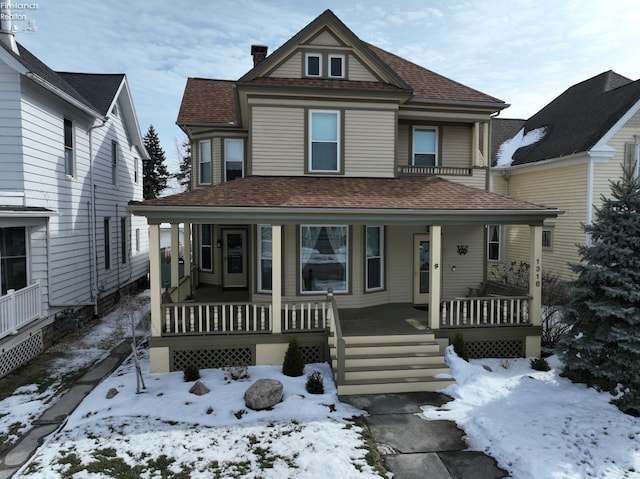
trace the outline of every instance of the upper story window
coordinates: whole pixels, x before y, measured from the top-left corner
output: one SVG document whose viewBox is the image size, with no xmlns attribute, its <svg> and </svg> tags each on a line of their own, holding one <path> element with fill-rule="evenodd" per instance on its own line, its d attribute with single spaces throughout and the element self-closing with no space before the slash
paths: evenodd
<svg viewBox="0 0 640 479">
<path fill-rule="evenodd" d="M 344 67 L 345 63 L 345 59 L 344 55 L 329 55 L 329 77 L 334 78 L 345 78 L 345 69 Z"/>
<path fill-rule="evenodd" d="M 434 127 L 415 127 L 413 130 L 413 141 L 412 164 L 415 166 L 438 166 L 438 157 L 437 153 L 438 149 L 438 130 Z"/>
<path fill-rule="evenodd" d="M 312 77 L 322 77 L 322 55 L 315 53 L 307 53 L 305 56 L 305 76 Z"/>
<path fill-rule="evenodd" d="M 224 166 L 225 174 L 225 181 L 230 181 L 244 177 L 244 170 L 243 166 L 244 160 L 244 139 L 225 139 L 224 144 L 224 150 L 225 162 Z"/>
<path fill-rule="evenodd" d="M 308 167 L 310 172 L 325 172 L 334 173 L 340 171 L 340 112 L 336 111 L 321 111 L 309 111 L 309 163 Z"/>
<path fill-rule="evenodd" d="M 71 120 L 64 118 L 64 147 L 65 169 L 65 173 L 70 176 L 75 176 L 73 133 L 73 124 Z"/>
<path fill-rule="evenodd" d="M 118 164 L 118 144 L 116 141 L 112 141 L 111 162 L 112 181 L 112 185 L 117 186 Z"/>
<path fill-rule="evenodd" d="M 199 173 L 199 184 L 211 184 L 211 177 L 212 173 L 211 166 L 211 144 L 210 140 L 201 140 L 198 145 Z"/>
</svg>

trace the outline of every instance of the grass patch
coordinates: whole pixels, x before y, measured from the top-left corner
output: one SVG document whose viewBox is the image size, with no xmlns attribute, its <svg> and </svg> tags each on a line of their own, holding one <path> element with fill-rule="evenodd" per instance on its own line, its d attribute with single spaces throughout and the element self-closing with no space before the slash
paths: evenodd
<svg viewBox="0 0 640 479">
<path fill-rule="evenodd" d="M 384 478 L 387 478 L 387 471 L 384 467 L 382 458 L 378 450 L 375 445 L 372 435 L 365 421 L 362 417 L 354 418 L 354 422 L 362 429 L 360 434 L 367 450 L 364 458 L 368 465 L 372 467 L 377 474 Z M 348 423 L 345 427 L 352 427 Z"/>
</svg>

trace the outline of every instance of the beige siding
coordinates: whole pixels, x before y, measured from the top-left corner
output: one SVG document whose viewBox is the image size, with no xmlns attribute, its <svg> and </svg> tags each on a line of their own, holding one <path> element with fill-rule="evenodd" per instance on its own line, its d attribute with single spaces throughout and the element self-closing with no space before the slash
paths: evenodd
<svg viewBox="0 0 640 479">
<path fill-rule="evenodd" d="M 393 161 L 395 149 L 394 141 L 395 129 L 395 115 L 393 111 L 381 111 L 354 110 L 345 112 L 344 158 L 345 176 L 393 177 L 395 173 Z"/>
<path fill-rule="evenodd" d="M 314 38 L 309 43 L 310 45 L 321 46 L 341 46 L 341 42 L 328 31 L 324 31 Z"/>
<path fill-rule="evenodd" d="M 445 226 L 442 230 L 442 294 L 443 298 L 463 297 L 468 295 L 469 288 L 477 288 L 484 279 L 484 225 L 471 225 L 469 226 Z M 468 246 L 468 252 L 465 256 L 458 253 L 458 245 Z"/>
<path fill-rule="evenodd" d="M 374 82 L 379 81 L 366 67 L 363 63 L 361 63 L 357 57 L 353 55 L 349 55 L 347 60 L 348 64 L 348 69 L 347 69 L 349 78 L 348 79 L 352 81 L 369 81 Z"/>
<path fill-rule="evenodd" d="M 411 164 L 409 160 L 411 153 L 411 148 L 409 144 L 410 133 L 410 129 L 409 125 L 405 124 L 399 124 L 397 132 L 397 165 L 402 166 Z"/>
<path fill-rule="evenodd" d="M 389 291 L 389 301 L 394 302 L 413 303 L 413 243 L 415 234 L 423 233 L 427 232 L 424 226 L 396 226 L 387 228 L 387 243 L 386 247 L 387 257 L 387 287 Z"/>
<path fill-rule="evenodd" d="M 552 207 L 556 207 L 566 212 L 562 215 L 545 223 L 553 227 L 553 251 L 543 251 L 543 269 L 553 271 L 568 279 L 573 276 L 566 264 L 580 261 L 575 244 L 585 242 L 585 237 L 580 223 L 586 220 L 587 207 L 588 164 L 584 162 L 576 165 L 528 172 L 511 176 L 508 187 L 508 193 L 517 198 Z M 510 226 L 508 230 L 508 261 L 520 261 L 529 262 L 529 228 Z"/>
<path fill-rule="evenodd" d="M 298 51 L 292 56 L 283 63 L 269 75 L 270 77 L 285 78 L 300 78 L 302 75 L 302 62 L 303 56 L 302 52 Z"/>
<path fill-rule="evenodd" d="M 443 166 L 461 167 L 466 168 L 471 166 L 472 140 L 472 128 L 464 126 L 444 126 L 440 129 L 442 144 L 442 157 L 440 163 Z"/>
<path fill-rule="evenodd" d="M 299 176 L 305 173 L 305 153 L 304 149 L 305 139 L 305 112 L 304 108 L 285 108 L 269 106 L 255 106 L 251 108 L 252 135 L 251 139 L 252 163 L 252 175 L 278 175 Z"/>
</svg>

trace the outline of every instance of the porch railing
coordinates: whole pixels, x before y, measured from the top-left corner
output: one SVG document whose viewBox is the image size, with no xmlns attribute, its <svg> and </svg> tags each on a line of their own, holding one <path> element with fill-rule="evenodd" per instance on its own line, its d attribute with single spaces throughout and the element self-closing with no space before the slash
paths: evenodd
<svg viewBox="0 0 640 479">
<path fill-rule="evenodd" d="M 490 297 L 470 297 L 447 299 L 441 301 L 440 312 L 442 328 L 453 327 L 485 327 L 527 325 L 531 324 L 529 316 L 529 303 L 530 299 L 528 296 L 498 297 L 488 296 Z"/>
<path fill-rule="evenodd" d="M 0 297 L 0 338 L 17 333 L 18 329 L 40 317 L 42 313 L 42 308 L 40 288 L 40 284 L 37 282 L 19 290 L 9 290 L 6 295 Z"/>
<path fill-rule="evenodd" d="M 345 353 L 346 345 L 342 331 L 338 308 L 333 296 L 333 292 L 329 290 L 327 297 L 329 321 L 329 330 L 331 334 L 330 341 L 333 341 L 333 347 L 335 351 L 336 367 L 336 383 L 339 385 L 344 384 L 345 380 Z"/>
<path fill-rule="evenodd" d="M 242 333 L 247 334 L 272 333 L 274 317 L 271 303 L 264 302 L 242 303 L 205 303 L 181 302 L 163 304 L 161 307 L 163 323 L 162 329 L 164 334 L 188 334 L 197 335 Z M 282 332 L 299 332 L 324 330 L 329 327 L 330 304 L 326 301 L 292 302 L 284 301 L 282 307 L 280 318 Z"/>
<path fill-rule="evenodd" d="M 438 166 L 426 166 L 402 165 L 397 167 L 398 174 L 410 176 L 411 175 L 436 175 L 459 176 L 472 176 L 474 171 L 470 168 Z"/>
</svg>

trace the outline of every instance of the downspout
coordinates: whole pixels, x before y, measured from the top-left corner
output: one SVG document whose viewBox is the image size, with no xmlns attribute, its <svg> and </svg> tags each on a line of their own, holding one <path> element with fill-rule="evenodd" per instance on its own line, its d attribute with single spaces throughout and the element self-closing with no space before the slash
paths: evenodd
<svg viewBox="0 0 640 479">
<path fill-rule="evenodd" d="M 92 137 L 93 130 L 105 126 L 109 118 L 105 117 L 102 122 L 102 124 L 91 126 L 88 131 L 89 141 L 89 166 L 91 190 L 91 202 L 93 206 L 93 221 L 90 221 L 90 244 L 93 240 L 94 250 L 93 254 L 90 253 L 91 270 L 93 275 L 91 296 L 93 301 L 94 313 L 94 317 L 98 318 L 98 285 L 97 248 L 97 225 L 96 190 L 97 186 L 95 185 L 94 178 L 93 144 Z"/>
</svg>

